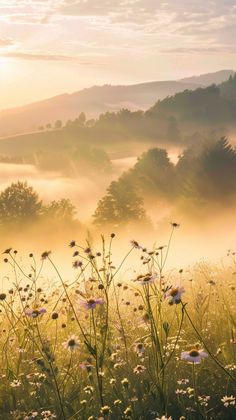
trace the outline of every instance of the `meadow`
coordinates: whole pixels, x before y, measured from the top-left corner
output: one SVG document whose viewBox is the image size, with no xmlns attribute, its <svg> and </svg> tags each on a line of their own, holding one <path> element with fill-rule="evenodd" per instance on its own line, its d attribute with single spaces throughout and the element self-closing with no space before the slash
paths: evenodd
<svg viewBox="0 0 236 420">
<path fill-rule="evenodd" d="M 3 289 L 0 294 L 0 315 L 1 319 L 0 418 L 29 420 L 36 419 L 79 419 L 83 420 L 104 419 L 176 420 L 219 419 L 231 420 L 235 419 L 236 361 L 235 283 L 236 267 L 235 253 L 228 250 L 228 264 L 213 265 L 202 262 L 187 270 L 167 268 L 168 257 L 178 223 L 172 223 L 167 244 L 156 244 L 149 248 L 135 240 L 130 240 L 130 249 L 119 261 L 115 261 L 113 250 L 119 246 L 119 235 L 113 234 L 102 236 L 99 246 L 91 241 L 81 244 L 75 240 L 70 242 L 72 264 L 75 271 L 73 279 L 64 278 L 59 265 L 55 263 L 53 252 L 45 251 L 40 255 L 23 255 L 13 248 L 3 250 L 3 258 L 9 275 L 2 274 Z M 133 270 L 129 265 L 135 256 L 137 262 Z M 49 270 L 54 273 L 53 280 L 48 274 Z"/>
</svg>

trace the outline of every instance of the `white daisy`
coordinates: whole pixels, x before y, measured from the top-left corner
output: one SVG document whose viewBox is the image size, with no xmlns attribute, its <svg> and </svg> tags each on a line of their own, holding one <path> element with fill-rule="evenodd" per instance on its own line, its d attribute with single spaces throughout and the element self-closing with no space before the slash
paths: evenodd
<svg viewBox="0 0 236 420">
<path fill-rule="evenodd" d="M 231 405 L 231 406 L 235 406 L 235 404 L 236 398 L 232 395 L 230 396 L 224 396 L 221 400 L 223 403 L 225 407 L 227 407 Z"/>
<path fill-rule="evenodd" d="M 189 351 L 186 351 L 181 353 L 181 359 L 187 361 L 191 363 L 199 364 L 200 363 L 202 358 L 207 358 L 208 356 L 208 354 L 202 350 L 199 350 L 195 348 Z"/>
<path fill-rule="evenodd" d="M 67 341 L 63 343 L 64 348 L 66 348 L 71 351 L 72 351 L 79 347 L 80 343 L 76 336 L 74 335 L 72 335 Z"/>
</svg>

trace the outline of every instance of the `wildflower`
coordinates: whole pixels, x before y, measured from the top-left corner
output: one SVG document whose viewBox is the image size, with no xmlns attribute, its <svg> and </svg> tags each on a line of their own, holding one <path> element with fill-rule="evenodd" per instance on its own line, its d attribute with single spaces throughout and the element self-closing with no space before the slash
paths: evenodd
<svg viewBox="0 0 236 420">
<path fill-rule="evenodd" d="M 127 407 L 124 411 L 125 418 L 131 418 L 133 412 L 132 411 L 131 407 Z"/>
<path fill-rule="evenodd" d="M 43 420 L 51 420 L 57 417 L 56 416 L 56 415 L 49 410 L 44 410 L 46 411 L 42 411 L 41 414 L 43 416 Z"/>
<path fill-rule="evenodd" d="M 133 371 L 135 374 L 139 374 L 143 373 L 146 369 L 146 367 L 142 365 L 137 365 L 133 370 Z"/>
<path fill-rule="evenodd" d="M 69 244 L 69 248 L 70 247 L 72 248 L 76 246 L 76 241 L 72 240 Z"/>
<path fill-rule="evenodd" d="M 209 280 L 208 283 L 209 284 L 212 286 L 216 285 L 216 282 L 213 280 Z"/>
<path fill-rule="evenodd" d="M 4 293 L 0 293 L 0 300 L 5 300 L 6 298 L 6 294 Z"/>
<path fill-rule="evenodd" d="M 6 249 L 3 253 L 4 254 L 10 254 L 10 253 L 12 250 L 12 248 L 10 248 Z"/>
<path fill-rule="evenodd" d="M 171 305 L 175 304 L 179 304 L 181 301 L 182 294 L 186 291 L 185 290 L 183 287 L 176 286 L 171 288 L 165 293 L 164 298 L 167 299 L 169 298 L 169 304 Z"/>
<path fill-rule="evenodd" d="M 171 415 L 170 417 L 166 417 L 164 414 L 162 417 L 159 417 L 154 420 L 172 420 L 172 419 Z"/>
<path fill-rule="evenodd" d="M 182 379 L 176 382 L 180 385 L 185 385 L 189 383 L 189 379 Z"/>
<path fill-rule="evenodd" d="M 110 384 L 113 385 L 116 383 L 116 379 L 115 378 L 111 378 L 113 379 L 110 379 Z"/>
<path fill-rule="evenodd" d="M 39 413 L 36 411 L 32 412 L 29 412 L 26 416 L 25 418 L 24 416 L 24 420 L 31 420 L 35 418 L 37 418 Z"/>
<path fill-rule="evenodd" d="M 186 394 L 186 390 L 177 388 L 175 392 L 176 395 L 182 395 Z"/>
<path fill-rule="evenodd" d="M 236 398 L 232 395 L 230 396 L 224 396 L 221 400 L 223 403 L 225 407 L 231 406 L 235 406 L 235 404 Z"/>
<path fill-rule="evenodd" d="M 80 404 L 84 406 L 87 404 L 87 400 L 84 400 L 80 401 Z"/>
<path fill-rule="evenodd" d="M 122 367 L 122 365 L 123 367 L 125 363 L 119 362 L 120 363 L 115 363 L 114 365 L 114 369 L 118 369 Z"/>
<path fill-rule="evenodd" d="M 85 368 L 88 372 L 92 370 L 90 369 L 93 368 L 93 365 L 90 363 L 86 361 L 84 362 L 83 362 L 79 365 L 81 369 L 85 370 Z"/>
<path fill-rule="evenodd" d="M 207 407 L 208 405 L 209 399 L 210 401 L 210 396 L 198 396 L 198 400 L 201 406 Z"/>
<path fill-rule="evenodd" d="M 128 388 L 129 386 L 129 380 L 126 378 L 125 378 L 121 381 L 121 385 L 122 384 L 124 388 Z"/>
<path fill-rule="evenodd" d="M 13 380 L 10 384 L 11 387 L 13 388 L 20 387 L 21 383 L 21 381 L 19 380 L 15 380 L 17 379 Z"/>
<path fill-rule="evenodd" d="M 41 259 L 44 260 L 48 258 L 51 253 L 51 251 L 46 251 L 41 254 Z"/>
<path fill-rule="evenodd" d="M 25 311 L 25 313 L 27 316 L 31 316 L 32 318 L 36 318 L 40 315 L 46 313 L 46 309 L 45 308 L 42 308 L 38 309 L 29 309 Z"/>
<path fill-rule="evenodd" d="M 119 399 L 114 401 L 114 405 L 117 406 L 121 404 L 123 402 Z"/>
<path fill-rule="evenodd" d="M 81 306 L 85 307 L 84 308 L 89 310 L 90 309 L 94 309 L 97 305 L 102 304 L 104 304 L 104 300 L 100 298 L 94 299 L 95 298 L 90 298 L 85 301 L 81 302 Z"/>
<path fill-rule="evenodd" d="M 133 247 L 137 249 L 142 249 L 142 248 L 137 241 L 133 240 L 130 241 L 132 242 L 130 242 Z"/>
<path fill-rule="evenodd" d="M 100 371 L 98 372 L 98 376 L 103 377 L 105 376 L 104 372 Z"/>
<path fill-rule="evenodd" d="M 74 269 L 75 267 L 75 269 L 81 267 L 82 267 L 83 263 L 82 261 L 77 260 L 75 261 L 74 261 L 72 265 Z"/>
<path fill-rule="evenodd" d="M 186 351 L 181 353 L 181 359 L 187 361 L 191 363 L 199 364 L 200 363 L 202 358 L 207 358 L 208 356 L 209 355 L 202 350 L 199 350 L 195 348 L 189 351 Z"/>
<path fill-rule="evenodd" d="M 136 343 L 134 347 L 134 350 L 138 356 L 142 356 L 144 352 L 145 348 L 144 350 L 144 346 L 143 343 L 139 342 L 141 343 Z"/>
<path fill-rule="evenodd" d="M 226 369 L 231 370 L 229 371 L 233 371 L 236 370 L 236 365 L 234 364 L 228 364 L 230 365 L 226 365 L 225 368 Z"/>
<path fill-rule="evenodd" d="M 100 411 L 101 413 L 102 414 L 106 416 L 107 416 L 112 412 L 109 406 L 106 405 L 106 406 L 101 407 Z"/>
<path fill-rule="evenodd" d="M 52 312 L 51 318 L 54 320 L 56 320 L 58 317 L 59 316 L 58 313 L 54 312 L 53 314 Z"/>
<path fill-rule="evenodd" d="M 171 225 L 173 228 L 177 228 L 180 227 L 180 224 L 176 223 L 177 222 L 172 222 Z"/>
<path fill-rule="evenodd" d="M 94 390 L 95 389 L 91 386 L 86 386 L 84 389 L 85 393 L 88 394 L 92 394 Z"/>
<path fill-rule="evenodd" d="M 148 273 L 147 274 L 138 276 L 135 281 L 139 282 L 140 284 L 144 285 L 152 283 L 157 279 L 157 275 L 156 274 Z"/>
<path fill-rule="evenodd" d="M 75 335 L 72 335 L 68 340 L 68 341 L 63 343 L 63 346 L 69 350 L 73 351 L 74 350 L 79 347 L 80 343 Z"/>
</svg>

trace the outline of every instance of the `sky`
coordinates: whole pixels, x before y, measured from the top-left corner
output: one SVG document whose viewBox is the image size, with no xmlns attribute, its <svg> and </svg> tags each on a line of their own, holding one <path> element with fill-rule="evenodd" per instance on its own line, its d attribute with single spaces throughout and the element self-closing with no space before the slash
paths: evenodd
<svg viewBox="0 0 236 420">
<path fill-rule="evenodd" d="M 236 0 L 124 0 L 0 0 L 0 109 L 12 107 L 32 102 L 66 92 L 73 92 L 92 85 L 111 84 L 130 84 L 140 82 L 158 80 L 170 80 L 225 69 L 236 69 Z"/>
</svg>

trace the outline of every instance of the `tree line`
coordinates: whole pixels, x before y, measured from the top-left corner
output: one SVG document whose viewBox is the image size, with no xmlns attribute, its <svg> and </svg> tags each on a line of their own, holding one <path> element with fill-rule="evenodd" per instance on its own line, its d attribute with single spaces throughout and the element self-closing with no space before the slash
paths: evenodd
<svg viewBox="0 0 236 420">
<path fill-rule="evenodd" d="M 224 137 L 217 140 L 209 140 L 195 145 L 184 150 L 175 164 L 171 161 L 166 150 L 158 148 L 151 149 L 141 155 L 136 164 L 108 186 L 106 193 L 99 201 L 92 218 L 94 224 L 100 226 L 111 224 L 117 227 L 131 223 L 150 223 L 146 210 L 150 204 L 160 207 L 166 205 L 178 207 L 180 203 L 183 207 L 192 209 L 203 208 L 211 204 L 219 204 L 223 201 L 224 205 L 236 202 L 236 150 Z M 0 193 L 0 225 L 15 226 L 23 223 L 36 222 L 42 220 L 63 224 L 70 224 L 77 223 L 77 209 L 69 199 L 53 200 L 48 204 L 44 204 L 34 189 L 25 182 L 19 182 L 13 183 Z"/>
<path fill-rule="evenodd" d="M 150 203 L 159 208 L 167 205 L 178 208 L 181 204 L 182 210 L 197 209 L 220 203 L 226 204 L 236 203 L 236 150 L 224 137 L 218 140 L 209 140 L 195 145 L 185 150 L 180 156 L 176 165 L 172 163 L 166 150 L 157 148 L 151 149 L 144 153 L 138 160 L 134 167 L 123 174 L 118 180 L 111 183 L 105 195 L 99 202 L 94 215 L 94 220 L 99 226 L 108 223 L 120 225 L 126 222 L 137 221 L 135 222 L 149 221 L 145 210 Z"/>
<path fill-rule="evenodd" d="M 48 204 L 44 204 L 35 190 L 25 182 L 18 181 L 12 184 L 0 193 L 0 227 L 13 227 L 22 226 L 22 224 L 27 224 L 40 221 L 49 221 L 62 224 L 64 223 L 71 224 L 76 222 L 76 218 L 77 210 L 70 200 L 65 198 L 58 200 L 53 200 Z"/>
</svg>

